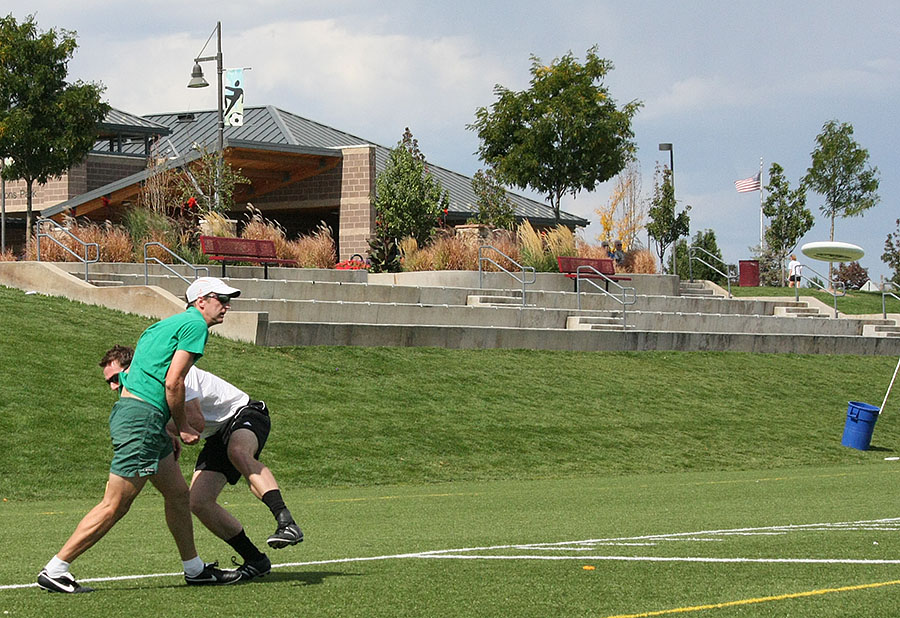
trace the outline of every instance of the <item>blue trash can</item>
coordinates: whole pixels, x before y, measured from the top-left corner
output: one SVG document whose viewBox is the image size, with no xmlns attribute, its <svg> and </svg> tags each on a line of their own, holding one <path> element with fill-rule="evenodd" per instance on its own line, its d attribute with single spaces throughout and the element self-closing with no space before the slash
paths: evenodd
<svg viewBox="0 0 900 618">
<path fill-rule="evenodd" d="M 841 443 L 842 445 L 860 450 L 868 450 L 880 408 L 864 403 L 851 401 L 848 404 L 847 417 Z"/>
</svg>

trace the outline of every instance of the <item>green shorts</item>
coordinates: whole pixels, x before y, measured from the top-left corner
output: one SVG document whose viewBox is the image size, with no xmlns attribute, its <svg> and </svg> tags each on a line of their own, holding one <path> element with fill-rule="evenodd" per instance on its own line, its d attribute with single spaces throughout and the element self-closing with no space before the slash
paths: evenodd
<svg viewBox="0 0 900 618">
<path fill-rule="evenodd" d="M 138 399 L 123 397 L 113 406 L 109 419 L 110 432 L 114 453 L 109 472 L 125 478 L 149 476 L 157 473 L 159 462 L 173 451 L 172 439 L 165 431 L 165 426 L 168 419 L 166 414 L 154 406 Z"/>
</svg>

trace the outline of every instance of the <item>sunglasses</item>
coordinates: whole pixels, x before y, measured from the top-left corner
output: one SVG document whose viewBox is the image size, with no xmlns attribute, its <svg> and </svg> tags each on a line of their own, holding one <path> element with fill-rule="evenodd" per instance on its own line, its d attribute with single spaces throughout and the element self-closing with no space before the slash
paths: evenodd
<svg viewBox="0 0 900 618">
<path fill-rule="evenodd" d="M 214 294 L 209 294 L 206 298 L 216 298 L 220 304 L 224 305 L 230 305 L 232 299 L 230 295 Z"/>
<path fill-rule="evenodd" d="M 106 379 L 107 384 L 111 384 L 110 385 L 119 383 L 119 376 L 118 374 L 114 374 L 114 375 Z"/>
</svg>

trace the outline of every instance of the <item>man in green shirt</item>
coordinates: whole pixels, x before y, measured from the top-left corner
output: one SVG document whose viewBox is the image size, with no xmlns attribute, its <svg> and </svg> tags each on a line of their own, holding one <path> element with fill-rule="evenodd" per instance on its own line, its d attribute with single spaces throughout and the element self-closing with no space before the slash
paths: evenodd
<svg viewBox="0 0 900 618">
<path fill-rule="evenodd" d="M 123 386 L 120 398 L 113 408 L 109 421 L 114 453 L 104 498 L 81 521 L 63 547 L 47 564 L 38 577 L 38 586 L 48 591 L 68 593 L 89 592 L 93 589 L 79 585 L 69 571 L 69 564 L 100 540 L 127 511 L 149 479 L 164 497 L 166 521 L 182 559 L 186 583 L 190 585 L 219 585 L 237 583 L 242 578 L 238 572 L 217 569 L 215 564 L 206 564 L 198 556 L 194 542 L 188 488 L 174 457 L 172 440 L 164 429 L 170 417 L 174 422 L 184 444 L 195 444 L 201 433 L 188 422 L 184 409 L 184 378 L 193 363 L 203 354 L 210 327 L 223 321 L 231 300 L 241 292 L 212 277 L 203 277 L 194 281 L 186 291 L 187 310 L 156 323 L 148 328 L 139 339 L 129 373 L 118 376 Z"/>
</svg>

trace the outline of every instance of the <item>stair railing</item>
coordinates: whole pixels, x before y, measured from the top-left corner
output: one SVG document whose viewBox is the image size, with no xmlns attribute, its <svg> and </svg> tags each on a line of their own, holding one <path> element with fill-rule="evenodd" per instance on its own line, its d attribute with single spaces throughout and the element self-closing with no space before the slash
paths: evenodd
<svg viewBox="0 0 900 618">
<path fill-rule="evenodd" d="M 627 315 L 626 306 L 635 304 L 636 300 L 635 288 L 630 286 L 622 286 L 592 266 L 588 265 L 581 265 L 576 268 L 576 284 L 577 306 L 581 311 L 581 282 L 584 281 L 591 284 L 600 291 L 622 305 L 622 323 L 623 329 L 627 327 Z M 607 290 L 609 283 L 618 288 L 621 294 L 621 299 L 614 293 Z M 605 281 L 604 287 L 594 281 L 597 275 Z M 587 275 L 583 277 L 582 274 Z"/>
<path fill-rule="evenodd" d="M 718 274 L 726 279 L 728 291 L 728 298 L 732 298 L 731 285 L 732 280 L 736 278 L 731 272 L 733 269 L 733 265 L 730 265 L 720 258 L 702 247 L 696 246 L 689 246 L 689 273 L 690 281 L 694 282 L 692 265 L 694 261 L 698 261 L 714 271 Z M 703 257 L 694 255 L 695 251 L 701 251 L 708 256 L 721 264 L 729 273 L 721 272 L 717 267 L 703 259 Z"/>
<path fill-rule="evenodd" d="M 210 270 L 205 266 L 195 266 L 185 260 L 164 245 L 158 242 L 149 242 L 144 244 L 144 277 L 145 285 L 149 285 L 149 263 L 153 262 L 161 266 L 184 281 L 185 283 L 190 284 L 190 281 L 168 265 L 157 258 L 148 254 L 148 247 L 155 246 L 162 248 L 163 250 L 182 264 L 193 270 L 194 274 L 194 279 L 197 279 L 199 271 L 204 271 L 204 276 L 208 276 Z"/>
<path fill-rule="evenodd" d="M 500 270 L 510 276 L 522 285 L 522 306 L 526 306 L 526 286 L 536 282 L 536 272 L 534 267 L 521 265 L 500 250 L 490 245 L 481 245 L 479 249 L 478 265 L 479 269 L 479 289 L 483 289 L 483 273 L 484 275 L 483 263 L 487 262 L 492 264 Z M 504 268 L 500 263 L 488 257 L 482 256 L 485 250 L 492 250 L 504 258 L 511 264 L 520 270 L 518 274 Z"/>
<path fill-rule="evenodd" d="M 837 301 L 838 296 L 842 297 L 846 295 L 846 285 L 842 282 L 836 282 L 829 279 L 809 266 L 802 264 L 802 268 L 800 276 L 801 279 L 806 279 L 808 283 L 832 295 L 833 301 L 834 318 L 838 318 Z M 808 269 L 830 284 L 830 288 L 827 288 L 816 280 L 808 278 L 802 271 Z M 795 281 L 795 301 L 799 302 L 799 281 Z M 838 287 L 840 287 L 840 293 L 838 293 Z"/>
<path fill-rule="evenodd" d="M 886 297 L 889 296 L 893 297 L 895 299 L 900 300 L 900 298 L 891 291 L 887 290 L 882 290 L 882 303 L 883 319 L 887 319 L 886 306 Z"/>
<path fill-rule="evenodd" d="M 99 262 L 99 244 L 92 242 L 86 242 L 75 235 L 65 227 L 54 220 L 49 218 L 38 217 L 35 221 L 35 229 L 37 262 L 41 261 L 40 241 L 42 237 L 46 238 L 55 243 L 67 252 L 83 263 L 85 267 L 84 278 L 86 283 L 89 278 L 89 264 Z M 79 244 L 83 250 L 83 256 L 76 253 L 52 234 L 47 232 L 42 232 L 42 225 L 46 223 L 54 230 L 63 233 Z M 94 247 L 94 255 L 93 259 L 89 259 L 90 248 Z"/>
</svg>

